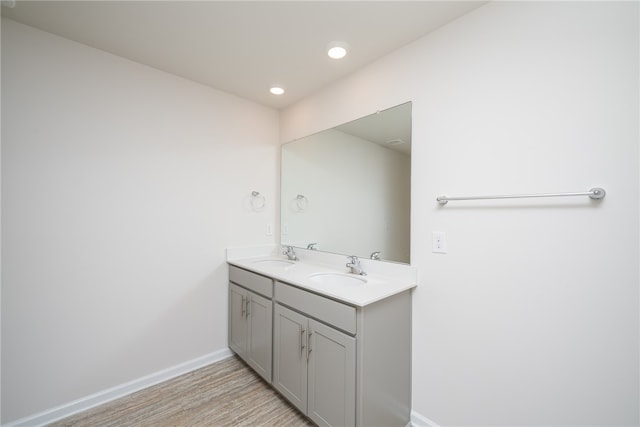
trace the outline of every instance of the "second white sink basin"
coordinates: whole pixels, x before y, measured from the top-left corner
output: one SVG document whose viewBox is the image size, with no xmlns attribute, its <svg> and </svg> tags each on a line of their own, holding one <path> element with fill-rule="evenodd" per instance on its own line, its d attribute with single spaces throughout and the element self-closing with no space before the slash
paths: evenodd
<svg viewBox="0 0 640 427">
<path fill-rule="evenodd" d="M 336 273 L 317 273 L 309 276 L 309 281 L 317 285 L 326 285 L 349 286 L 359 286 L 363 285 L 367 283 L 367 281 L 364 277 L 352 275 Z"/>
</svg>

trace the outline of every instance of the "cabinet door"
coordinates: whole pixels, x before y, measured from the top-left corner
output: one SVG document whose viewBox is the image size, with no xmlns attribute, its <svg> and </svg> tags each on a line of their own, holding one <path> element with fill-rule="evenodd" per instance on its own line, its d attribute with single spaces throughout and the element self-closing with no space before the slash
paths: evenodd
<svg viewBox="0 0 640 427">
<path fill-rule="evenodd" d="M 256 372 L 269 382 L 271 382 L 272 364 L 272 301 L 249 291 L 248 292 L 250 300 L 247 313 L 248 331 L 247 362 Z"/>
<path fill-rule="evenodd" d="M 306 317 L 276 303 L 274 321 L 274 379 L 273 384 L 291 403 L 305 414 L 307 410 L 307 327 L 308 321 Z"/>
<path fill-rule="evenodd" d="M 356 384 L 356 369 L 355 338 L 313 320 L 309 320 L 310 338 L 309 359 L 308 363 L 309 377 L 308 416 L 320 426 L 355 426 Z"/>
<path fill-rule="evenodd" d="M 246 309 L 246 303 L 247 291 L 240 287 L 230 283 L 229 286 L 229 335 L 228 333 L 229 347 L 239 356 L 244 357 L 247 349 L 247 332 Z"/>
</svg>

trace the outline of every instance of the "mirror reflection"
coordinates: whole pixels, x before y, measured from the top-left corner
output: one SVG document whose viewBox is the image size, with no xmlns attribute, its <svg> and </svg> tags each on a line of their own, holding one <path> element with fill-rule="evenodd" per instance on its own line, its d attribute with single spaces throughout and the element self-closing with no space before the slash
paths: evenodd
<svg viewBox="0 0 640 427">
<path fill-rule="evenodd" d="M 410 262 L 410 188 L 411 166 L 411 103 L 409 102 L 291 142 L 282 146 L 281 195 L 281 244 L 347 255 L 406 263 Z"/>
</svg>

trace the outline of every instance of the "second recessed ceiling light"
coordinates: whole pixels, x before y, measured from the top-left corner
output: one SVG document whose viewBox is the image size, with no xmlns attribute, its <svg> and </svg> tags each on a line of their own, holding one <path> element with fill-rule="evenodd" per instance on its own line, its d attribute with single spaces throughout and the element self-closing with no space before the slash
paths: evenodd
<svg viewBox="0 0 640 427">
<path fill-rule="evenodd" d="M 333 42 L 328 45 L 327 53 L 330 58 L 335 59 L 340 59 L 346 57 L 348 45 L 343 42 Z"/>
</svg>

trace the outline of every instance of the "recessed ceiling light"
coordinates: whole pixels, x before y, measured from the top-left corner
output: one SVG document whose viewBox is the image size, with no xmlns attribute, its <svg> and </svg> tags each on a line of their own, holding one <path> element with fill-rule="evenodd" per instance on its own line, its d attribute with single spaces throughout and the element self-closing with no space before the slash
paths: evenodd
<svg viewBox="0 0 640 427">
<path fill-rule="evenodd" d="M 270 92 L 275 95 L 281 95 L 285 92 L 283 88 L 281 87 L 275 86 L 270 88 Z"/>
<path fill-rule="evenodd" d="M 333 42 L 328 45 L 327 49 L 327 53 L 330 58 L 335 59 L 340 59 L 346 57 L 348 45 L 343 42 Z"/>
</svg>

